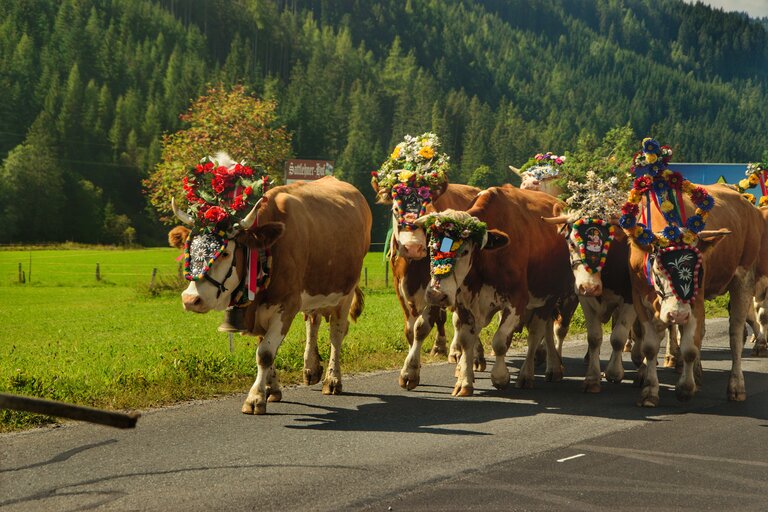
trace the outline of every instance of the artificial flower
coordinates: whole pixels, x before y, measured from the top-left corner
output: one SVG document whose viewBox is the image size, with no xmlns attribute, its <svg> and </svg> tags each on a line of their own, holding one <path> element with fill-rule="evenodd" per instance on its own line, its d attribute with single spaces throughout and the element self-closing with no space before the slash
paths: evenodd
<svg viewBox="0 0 768 512">
<path fill-rule="evenodd" d="M 401 183 L 406 183 L 414 176 L 414 172 L 407 170 L 403 170 L 398 174 L 398 178 Z"/>
<path fill-rule="evenodd" d="M 434 157 L 435 153 L 434 149 L 430 146 L 423 146 L 419 151 L 419 155 L 424 158 L 426 159 L 430 159 Z"/>
<path fill-rule="evenodd" d="M 666 200 L 662 202 L 660 206 L 661 210 L 663 213 L 667 213 L 673 210 L 674 209 L 674 205 L 668 200 Z"/>
<path fill-rule="evenodd" d="M 704 229 L 705 224 L 703 218 L 699 215 L 694 215 L 689 217 L 686 223 L 686 227 L 691 231 L 695 233 L 699 232 Z"/>
<path fill-rule="evenodd" d="M 763 196 L 760 198 L 759 205 L 761 207 L 768 205 L 768 196 Z M 753 202 L 754 204 L 754 201 Z"/>
<path fill-rule="evenodd" d="M 682 242 L 688 245 L 694 245 L 698 239 L 698 238 L 695 233 L 694 233 L 690 231 L 687 231 L 682 234 Z"/>
</svg>

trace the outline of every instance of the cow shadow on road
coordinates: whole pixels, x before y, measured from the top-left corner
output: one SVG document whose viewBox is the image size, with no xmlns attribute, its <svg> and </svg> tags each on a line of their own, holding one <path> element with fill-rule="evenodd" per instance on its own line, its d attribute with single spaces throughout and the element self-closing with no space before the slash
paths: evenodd
<svg viewBox="0 0 768 512">
<path fill-rule="evenodd" d="M 401 390 L 393 380 L 381 393 L 357 392 L 349 382 L 345 396 L 367 399 L 362 405 L 342 407 L 323 405 L 314 407 L 318 412 L 299 415 L 288 428 L 314 430 L 424 433 L 457 436 L 475 436 L 492 435 L 492 427 L 486 426 L 494 421 L 545 415 L 566 415 L 576 417 L 607 418 L 640 422 L 669 421 L 669 415 L 694 413 L 741 416 L 768 421 L 768 374 L 744 371 L 748 395 L 747 401 L 742 403 L 728 402 L 725 395 L 729 371 L 708 368 L 708 361 L 730 359 L 728 351 L 707 351 L 703 353 L 704 375 L 703 386 L 690 402 L 682 403 L 676 399 L 674 387 L 679 376 L 672 368 L 659 368 L 660 390 L 660 405 L 656 408 L 640 408 L 636 404 L 641 389 L 632 383 L 636 373 L 633 364 L 625 361 L 626 376 L 621 384 L 603 382 L 601 394 L 588 394 L 581 392 L 585 366 L 582 358 L 564 358 L 567 378 L 561 382 L 546 382 L 538 371 L 534 389 L 514 389 L 514 381 L 521 358 L 508 358 L 513 381 L 506 390 L 497 390 L 491 385 L 489 372 L 476 372 L 475 393 L 471 398 L 451 398 L 452 387 L 422 378 L 423 384 L 411 391 Z M 453 366 L 443 365 L 442 370 L 453 373 Z"/>
</svg>

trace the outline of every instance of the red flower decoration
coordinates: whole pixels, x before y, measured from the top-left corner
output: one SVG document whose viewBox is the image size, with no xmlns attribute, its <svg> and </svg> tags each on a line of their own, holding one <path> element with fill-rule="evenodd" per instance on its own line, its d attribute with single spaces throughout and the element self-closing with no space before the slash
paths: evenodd
<svg viewBox="0 0 768 512">
<path fill-rule="evenodd" d="M 628 202 L 623 205 L 621 212 L 626 215 L 637 216 L 639 212 L 639 206 L 634 203 Z"/>
<path fill-rule="evenodd" d="M 647 191 L 652 186 L 653 180 L 651 176 L 645 175 L 639 177 L 635 179 L 633 187 L 637 191 L 642 193 Z"/>
<path fill-rule="evenodd" d="M 683 185 L 684 179 L 682 175 L 678 172 L 673 172 L 667 177 L 667 182 L 670 188 L 678 190 L 681 190 Z"/>
<path fill-rule="evenodd" d="M 225 219 L 228 215 L 226 211 L 222 208 L 218 206 L 212 206 L 205 211 L 204 216 L 205 219 L 214 223 L 217 223 Z"/>
<path fill-rule="evenodd" d="M 703 199 L 707 197 L 708 195 L 707 191 L 702 187 L 696 187 L 691 194 L 691 200 L 696 204 L 700 203 Z"/>
</svg>

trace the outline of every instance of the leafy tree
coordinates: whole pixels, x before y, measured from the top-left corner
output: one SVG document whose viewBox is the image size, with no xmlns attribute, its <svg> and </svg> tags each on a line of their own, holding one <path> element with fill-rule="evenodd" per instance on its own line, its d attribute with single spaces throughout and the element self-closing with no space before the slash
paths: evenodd
<svg viewBox="0 0 768 512">
<path fill-rule="evenodd" d="M 224 150 L 236 161 L 245 160 L 261 167 L 278 182 L 282 179 L 282 163 L 290 154 L 290 135 L 281 127 L 275 127 L 276 122 L 275 113 L 276 106 L 274 102 L 261 100 L 249 94 L 243 86 L 238 85 L 228 89 L 212 86 L 205 95 L 198 98 L 181 118 L 189 127 L 163 137 L 161 160 L 144 183 L 151 205 L 169 221 L 171 217 L 170 197 L 174 196 L 180 205 L 187 204 L 181 186 L 182 177 L 188 168 L 196 164 L 203 157 Z"/>
</svg>

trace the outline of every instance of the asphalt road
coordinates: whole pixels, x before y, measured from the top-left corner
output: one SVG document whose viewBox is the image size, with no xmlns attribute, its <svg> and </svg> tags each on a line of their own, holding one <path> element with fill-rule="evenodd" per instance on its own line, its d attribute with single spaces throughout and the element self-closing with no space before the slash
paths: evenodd
<svg viewBox="0 0 768 512">
<path fill-rule="evenodd" d="M 693 400 L 685 405 L 675 400 L 673 385 L 677 376 L 670 369 L 661 369 L 661 405 L 653 410 L 634 406 L 640 390 L 632 385 L 633 370 L 621 385 L 604 383 L 600 396 L 581 393 L 583 341 L 566 344 L 566 381 L 546 384 L 538 371 L 535 389 L 496 391 L 487 372 L 478 373 L 474 397 L 456 400 L 450 396 L 454 381 L 452 364 L 437 364 L 423 368 L 420 387 L 410 393 L 398 388 L 396 371 L 346 377 L 343 396 L 322 396 L 320 386 L 285 388 L 283 403 L 269 403 L 266 417 L 245 416 L 239 412 L 244 395 L 144 412 L 135 431 L 123 431 L 81 423 L 0 436 L 0 511 L 152 510 L 163 511 L 232 510 L 394 510 L 720 510 L 768 510 L 768 360 L 752 358 L 746 348 L 744 364 L 748 401 L 731 404 L 724 398 L 730 364 L 724 320 L 709 321 L 703 354 L 704 386 Z M 508 363 L 519 369 L 522 354 L 511 354 Z M 633 367 L 626 353 L 625 368 Z"/>
</svg>

